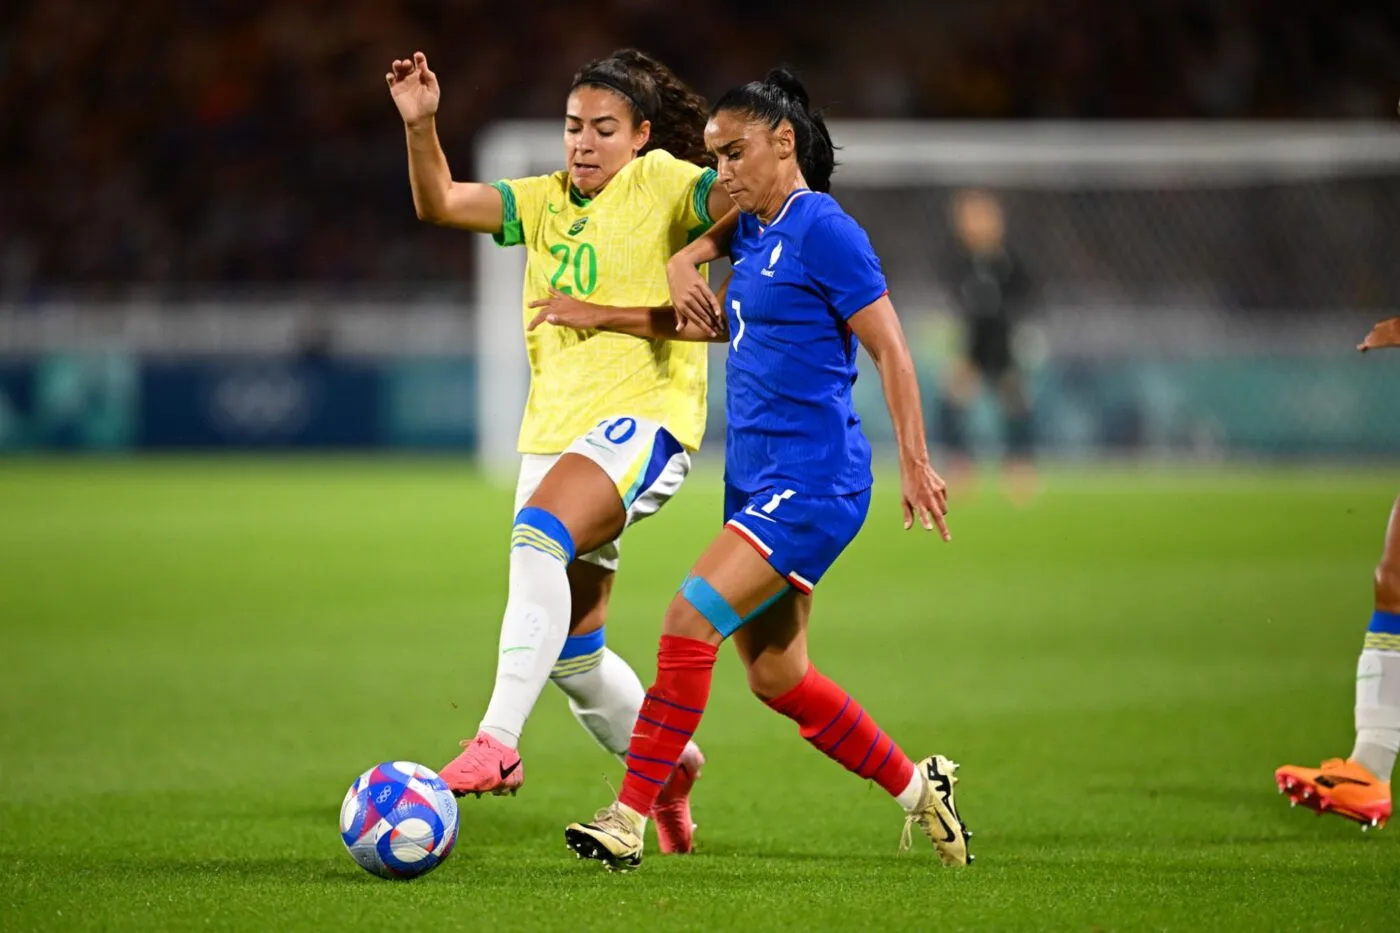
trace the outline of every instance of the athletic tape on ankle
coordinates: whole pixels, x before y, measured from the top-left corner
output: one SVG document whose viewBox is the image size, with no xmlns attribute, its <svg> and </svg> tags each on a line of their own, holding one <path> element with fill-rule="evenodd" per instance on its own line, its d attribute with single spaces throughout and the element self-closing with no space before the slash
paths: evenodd
<svg viewBox="0 0 1400 933">
<path fill-rule="evenodd" d="M 525 507 L 516 515 L 511 542 L 511 548 L 528 547 L 554 557 L 566 564 L 570 563 L 576 554 L 571 534 L 561 521 L 547 510 L 535 507 Z"/>
</svg>

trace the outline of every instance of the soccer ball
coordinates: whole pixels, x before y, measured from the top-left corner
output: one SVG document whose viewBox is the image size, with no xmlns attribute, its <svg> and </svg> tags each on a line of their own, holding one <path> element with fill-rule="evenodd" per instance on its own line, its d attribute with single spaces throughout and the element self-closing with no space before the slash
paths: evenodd
<svg viewBox="0 0 1400 933">
<path fill-rule="evenodd" d="M 384 762 L 363 773 L 349 788 L 340 811 L 340 835 L 351 857 L 368 872 L 384 878 L 408 880 L 425 874 L 443 862 L 454 848 L 459 826 L 458 804 L 444 781 L 432 770 L 415 762 Z"/>
</svg>

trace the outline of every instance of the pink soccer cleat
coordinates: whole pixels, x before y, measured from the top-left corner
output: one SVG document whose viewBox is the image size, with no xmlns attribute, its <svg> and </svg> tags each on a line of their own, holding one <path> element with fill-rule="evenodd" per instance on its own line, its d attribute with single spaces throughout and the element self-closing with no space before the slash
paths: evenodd
<svg viewBox="0 0 1400 933">
<path fill-rule="evenodd" d="M 457 797 L 474 794 L 479 798 L 484 793 L 500 796 L 508 794 L 514 795 L 523 783 L 523 764 L 517 750 L 510 748 L 483 731 L 474 738 L 461 743 L 464 751 L 441 769 L 439 775 Z"/>
<path fill-rule="evenodd" d="M 705 759 L 695 742 L 686 745 L 676 766 L 660 793 L 650 813 L 656 829 L 659 850 L 664 854 L 687 854 L 693 851 L 695 825 L 692 821 L 689 796 L 695 781 L 699 779 Z"/>
</svg>

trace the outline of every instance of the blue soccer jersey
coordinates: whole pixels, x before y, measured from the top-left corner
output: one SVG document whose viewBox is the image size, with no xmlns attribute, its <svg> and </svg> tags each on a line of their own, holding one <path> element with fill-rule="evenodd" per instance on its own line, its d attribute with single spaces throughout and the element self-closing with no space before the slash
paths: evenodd
<svg viewBox="0 0 1400 933">
<path fill-rule="evenodd" d="M 774 487 L 817 496 L 842 496 L 868 489 L 872 484 L 870 447 L 853 404 L 852 391 L 856 376 L 857 341 L 846 320 L 885 294 L 888 287 L 866 232 L 828 195 L 803 189 L 791 194 L 771 224 L 764 227 L 754 215 L 742 214 L 731 245 L 733 271 L 726 302 L 731 339 L 727 360 L 726 410 L 727 414 L 726 483 L 753 493 Z"/>
</svg>

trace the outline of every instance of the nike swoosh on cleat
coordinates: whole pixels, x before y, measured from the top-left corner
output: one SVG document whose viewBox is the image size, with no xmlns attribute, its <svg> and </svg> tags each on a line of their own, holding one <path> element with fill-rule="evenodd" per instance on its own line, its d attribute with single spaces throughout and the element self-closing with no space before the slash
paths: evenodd
<svg viewBox="0 0 1400 933">
<path fill-rule="evenodd" d="M 946 806 L 949 802 L 952 794 L 952 787 L 950 779 L 939 770 L 936 763 L 931 763 L 928 767 L 926 777 L 940 795 Z"/>
<path fill-rule="evenodd" d="M 521 759 L 517 759 L 509 768 L 498 767 L 499 774 L 501 779 L 506 779 L 518 769 L 521 763 Z"/>
<path fill-rule="evenodd" d="M 951 843 L 955 841 L 956 836 L 953 830 L 943 818 L 941 814 L 934 811 L 945 834 L 945 838 L 941 841 L 945 843 Z"/>
<path fill-rule="evenodd" d="M 1339 775 L 1323 775 L 1315 779 L 1315 783 L 1324 787 L 1332 788 L 1340 784 L 1350 784 L 1364 786 L 1370 786 L 1370 782 L 1362 780 Z"/>
<path fill-rule="evenodd" d="M 943 806 L 956 816 L 951 800 L 952 794 L 952 787 L 950 779 L 939 770 L 936 763 L 931 762 L 927 769 L 926 778 L 930 783 L 935 793 L 939 796 Z M 939 812 L 934 811 L 945 833 L 945 837 L 942 841 L 946 843 L 955 842 L 956 834 Z"/>
</svg>

